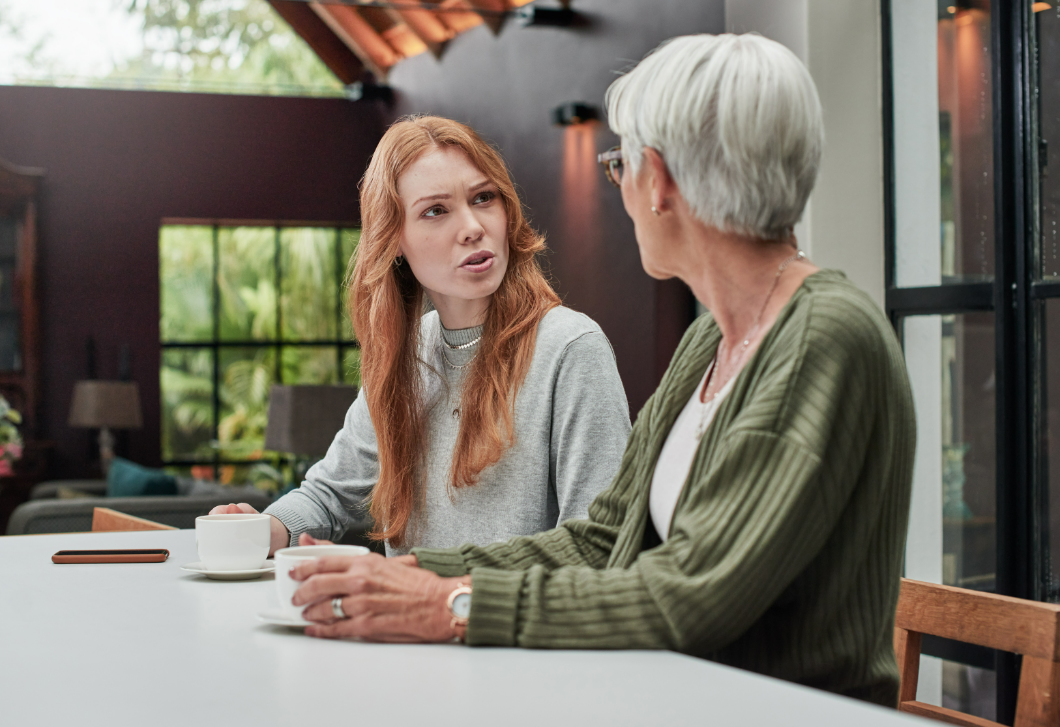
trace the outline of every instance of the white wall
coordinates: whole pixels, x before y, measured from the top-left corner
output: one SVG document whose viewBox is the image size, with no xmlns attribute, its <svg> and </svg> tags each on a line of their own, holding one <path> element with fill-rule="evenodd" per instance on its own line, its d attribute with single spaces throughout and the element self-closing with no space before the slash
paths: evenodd
<svg viewBox="0 0 1060 727">
<path fill-rule="evenodd" d="M 940 223 L 941 219 L 937 31 L 937 6 L 920 0 L 893 0 L 891 13 L 893 46 L 895 178 L 896 278 L 900 286 L 932 286 L 941 284 Z M 904 324 L 906 357 L 917 417 L 917 446 L 905 567 L 907 577 L 941 584 L 943 576 L 942 479 L 942 329 L 940 316 L 907 318 Z M 942 667 L 938 659 L 923 656 L 917 699 L 940 706 L 942 691 Z"/>
<path fill-rule="evenodd" d="M 787 46 L 806 63 L 816 83 L 824 111 L 826 144 L 816 187 L 802 223 L 795 230 L 800 243 L 818 266 L 841 269 L 883 308 L 884 298 L 883 216 L 883 174 L 880 51 L 880 10 L 877 0 L 725 0 L 726 28 L 727 32 L 758 32 Z"/>
</svg>

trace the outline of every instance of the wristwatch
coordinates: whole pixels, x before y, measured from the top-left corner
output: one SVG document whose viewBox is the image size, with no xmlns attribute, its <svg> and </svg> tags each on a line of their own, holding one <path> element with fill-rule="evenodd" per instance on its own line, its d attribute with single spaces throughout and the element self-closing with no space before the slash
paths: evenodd
<svg viewBox="0 0 1060 727">
<path fill-rule="evenodd" d="M 472 589 L 471 584 L 459 586 L 450 593 L 447 600 L 447 606 L 451 615 L 451 627 L 459 633 L 462 641 L 468 623 L 470 614 Z"/>
</svg>

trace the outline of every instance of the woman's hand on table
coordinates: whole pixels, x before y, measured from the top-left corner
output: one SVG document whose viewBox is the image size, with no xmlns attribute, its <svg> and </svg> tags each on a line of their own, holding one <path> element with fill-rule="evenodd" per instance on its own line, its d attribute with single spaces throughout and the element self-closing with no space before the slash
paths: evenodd
<svg viewBox="0 0 1060 727">
<path fill-rule="evenodd" d="M 273 555 L 275 551 L 290 546 L 290 533 L 285 525 L 274 516 L 270 516 L 270 545 L 269 556 Z M 209 515 L 238 514 L 258 514 L 258 511 L 247 503 L 233 503 L 226 505 L 219 505 L 210 510 Z M 317 541 L 321 544 L 326 544 L 328 541 Z"/>
<path fill-rule="evenodd" d="M 372 641 L 411 642 L 445 642 L 459 635 L 451 624 L 452 618 L 447 605 L 448 595 L 470 578 L 443 578 L 430 571 L 418 568 L 413 555 L 387 559 L 377 554 L 362 556 L 330 556 L 304 562 L 291 570 L 292 577 L 303 584 L 294 595 L 293 604 L 307 606 L 302 617 L 318 624 L 305 629 L 308 635 L 329 638 L 356 637 Z M 336 621 L 332 608 L 332 599 L 342 597 L 342 608 L 349 618 Z"/>
</svg>

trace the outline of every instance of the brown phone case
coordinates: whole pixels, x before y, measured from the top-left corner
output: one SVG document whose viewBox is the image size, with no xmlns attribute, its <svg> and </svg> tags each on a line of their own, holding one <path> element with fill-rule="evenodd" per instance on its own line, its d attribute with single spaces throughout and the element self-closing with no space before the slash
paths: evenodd
<svg viewBox="0 0 1060 727">
<path fill-rule="evenodd" d="M 52 557 L 52 562 L 58 564 L 83 563 L 136 563 L 163 562 L 169 557 L 169 551 L 165 549 L 142 549 L 138 550 L 69 550 L 56 552 Z"/>
</svg>

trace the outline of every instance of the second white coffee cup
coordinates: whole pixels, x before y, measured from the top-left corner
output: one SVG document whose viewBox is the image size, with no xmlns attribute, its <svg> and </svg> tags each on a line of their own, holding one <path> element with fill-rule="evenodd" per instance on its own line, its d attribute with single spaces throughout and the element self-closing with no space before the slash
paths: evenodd
<svg viewBox="0 0 1060 727">
<path fill-rule="evenodd" d="M 196 543 L 200 560 L 206 569 L 218 571 L 249 570 L 261 568 L 268 556 L 271 536 L 269 515 L 247 513 L 200 516 L 196 518 Z"/>
<path fill-rule="evenodd" d="M 312 545 L 306 546 L 285 548 L 275 552 L 276 573 L 275 578 L 279 603 L 284 615 L 293 620 L 301 620 L 306 605 L 296 606 L 292 604 L 292 597 L 302 583 L 291 578 L 288 571 L 303 562 L 316 558 L 339 555 L 346 556 L 361 556 L 370 553 L 369 549 L 362 546 L 348 545 Z"/>
</svg>

